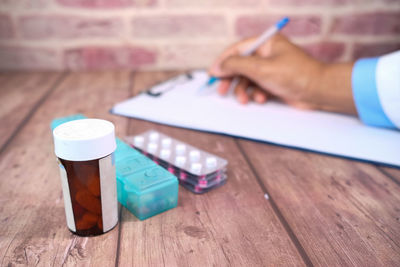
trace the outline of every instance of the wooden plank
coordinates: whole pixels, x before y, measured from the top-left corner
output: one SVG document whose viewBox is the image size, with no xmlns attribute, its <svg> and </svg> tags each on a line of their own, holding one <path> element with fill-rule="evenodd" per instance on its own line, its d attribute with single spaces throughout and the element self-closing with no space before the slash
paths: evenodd
<svg viewBox="0 0 400 267">
<path fill-rule="evenodd" d="M 399 207 L 400 199 L 400 187 L 372 165 L 348 160 L 248 141 L 240 140 L 239 143 L 265 187 L 310 257 L 313 264 L 319 266 L 399 266 L 400 260 L 400 229 L 399 225 L 400 211 Z"/>
<path fill-rule="evenodd" d="M 399 168 L 383 167 L 378 167 L 378 169 L 384 173 L 387 176 L 395 182 L 400 185 L 400 170 Z"/>
<path fill-rule="evenodd" d="M 304 265 L 302 258 L 275 214 L 269 202 L 264 197 L 263 193 L 232 138 L 169 127 L 137 120 L 132 120 L 129 132 L 134 135 L 149 129 L 156 129 L 174 137 L 229 159 L 228 176 L 228 182 L 223 186 L 203 195 L 195 195 L 180 186 L 178 207 L 174 209 L 141 222 L 123 207 L 122 211 L 122 220 L 118 266 L 225 266 L 229 265 L 240 266 L 271 266 Z M 134 83 L 135 93 L 159 81 L 165 79 L 176 73 L 143 73 L 135 76 Z"/>
<path fill-rule="evenodd" d="M 20 124 L 29 114 L 29 113 L 34 107 L 48 92 L 61 76 L 59 73 L 9 73 L 5 74 L 0 74 L 0 150 L 14 133 Z"/>
<path fill-rule="evenodd" d="M 59 173 L 53 149 L 50 123 L 53 118 L 81 112 L 90 117 L 95 117 L 107 119 L 115 123 L 119 135 L 126 134 L 128 119 L 111 115 L 107 112 L 114 103 L 129 97 L 130 77 L 128 72 L 108 73 L 75 73 L 68 75 L 37 111 L 0 157 L 0 193 L 0 218 L 1 222 L 0 233 L 0 266 L 28 265 L 83 266 L 106 266 L 115 265 L 119 227 L 104 235 L 90 238 L 84 238 L 73 235 L 67 230 Z"/>
</svg>

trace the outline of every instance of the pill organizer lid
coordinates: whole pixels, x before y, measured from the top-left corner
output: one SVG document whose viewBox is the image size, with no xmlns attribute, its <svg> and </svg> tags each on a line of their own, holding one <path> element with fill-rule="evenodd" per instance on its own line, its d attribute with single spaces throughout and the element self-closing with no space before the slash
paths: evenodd
<svg viewBox="0 0 400 267">
<path fill-rule="evenodd" d="M 64 123 L 56 127 L 53 131 L 55 150 L 57 157 L 67 160 L 76 161 L 83 161 L 97 159 L 104 157 L 112 153 L 116 149 L 115 134 L 115 128 L 112 122 L 99 119 L 82 119 Z"/>
</svg>

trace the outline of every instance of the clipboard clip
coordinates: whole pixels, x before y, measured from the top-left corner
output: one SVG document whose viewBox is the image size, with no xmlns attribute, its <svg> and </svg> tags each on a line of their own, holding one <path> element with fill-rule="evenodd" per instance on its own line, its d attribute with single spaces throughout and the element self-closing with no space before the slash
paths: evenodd
<svg viewBox="0 0 400 267">
<path fill-rule="evenodd" d="M 150 96 L 155 97 L 159 97 L 168 92 L 174 89 L 179 85 L 183 84 L 192 80 L 193 78 L 192 74 L 190 73 L 186 73 L 166 81 L 161 84 L 158 84 L 142 92 Z"/>
</svg>

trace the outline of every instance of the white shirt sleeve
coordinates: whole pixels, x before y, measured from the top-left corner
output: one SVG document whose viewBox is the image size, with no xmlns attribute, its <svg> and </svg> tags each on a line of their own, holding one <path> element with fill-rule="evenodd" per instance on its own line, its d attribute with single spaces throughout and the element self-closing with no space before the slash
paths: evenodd
<svg viewBox="0 0 400 267">
<path fill-rule="evenodd" d="M 372 58 L 360 59 L 355 63 L 352 74 L 352 86 L 354 101 L 360 118 L 364 123 L 372 126 L 392 128 L 396 128 L 400 129 L 400 51 L 399 51 L 377 58 Z"/>
<path fill-rule="evenodd" d="M 399 51 L 380 57 L 377 64 L 376 72 L 376 76 L 377 90 L 380 102 L 383 110 L 390 121 L 398 128 L 400 128 L 400 51 Z"/>
</svg>

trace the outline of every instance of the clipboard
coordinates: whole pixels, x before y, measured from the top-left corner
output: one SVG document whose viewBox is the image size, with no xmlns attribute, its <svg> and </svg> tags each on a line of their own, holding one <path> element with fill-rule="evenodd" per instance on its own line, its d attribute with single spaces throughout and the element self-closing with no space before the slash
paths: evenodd
<svg viewBox="0 0 400 267">
<path fill-rule="evenodd" d="M 205 71 L 197 70 L 176 77 L 154 86 L 134 97 L 117 104 L 112 108 L 111 113 L 173 126 L 226 135 L 279 145 L 358 160 L 397 167 L 400 168 L 400 131 L 382 128 L 377 128 L 364 125 L 357 117 L 321 111 L 300 110 L 278 102 L 269 101 L 265 104 L 252 103 L 245 105 L 239 104 L 233 96 L 221 96 L 216 93 L 216 84 L 205 91 L 200 92 L 200 88 L 208 81 L 209 77 Z"/>
</svg>

